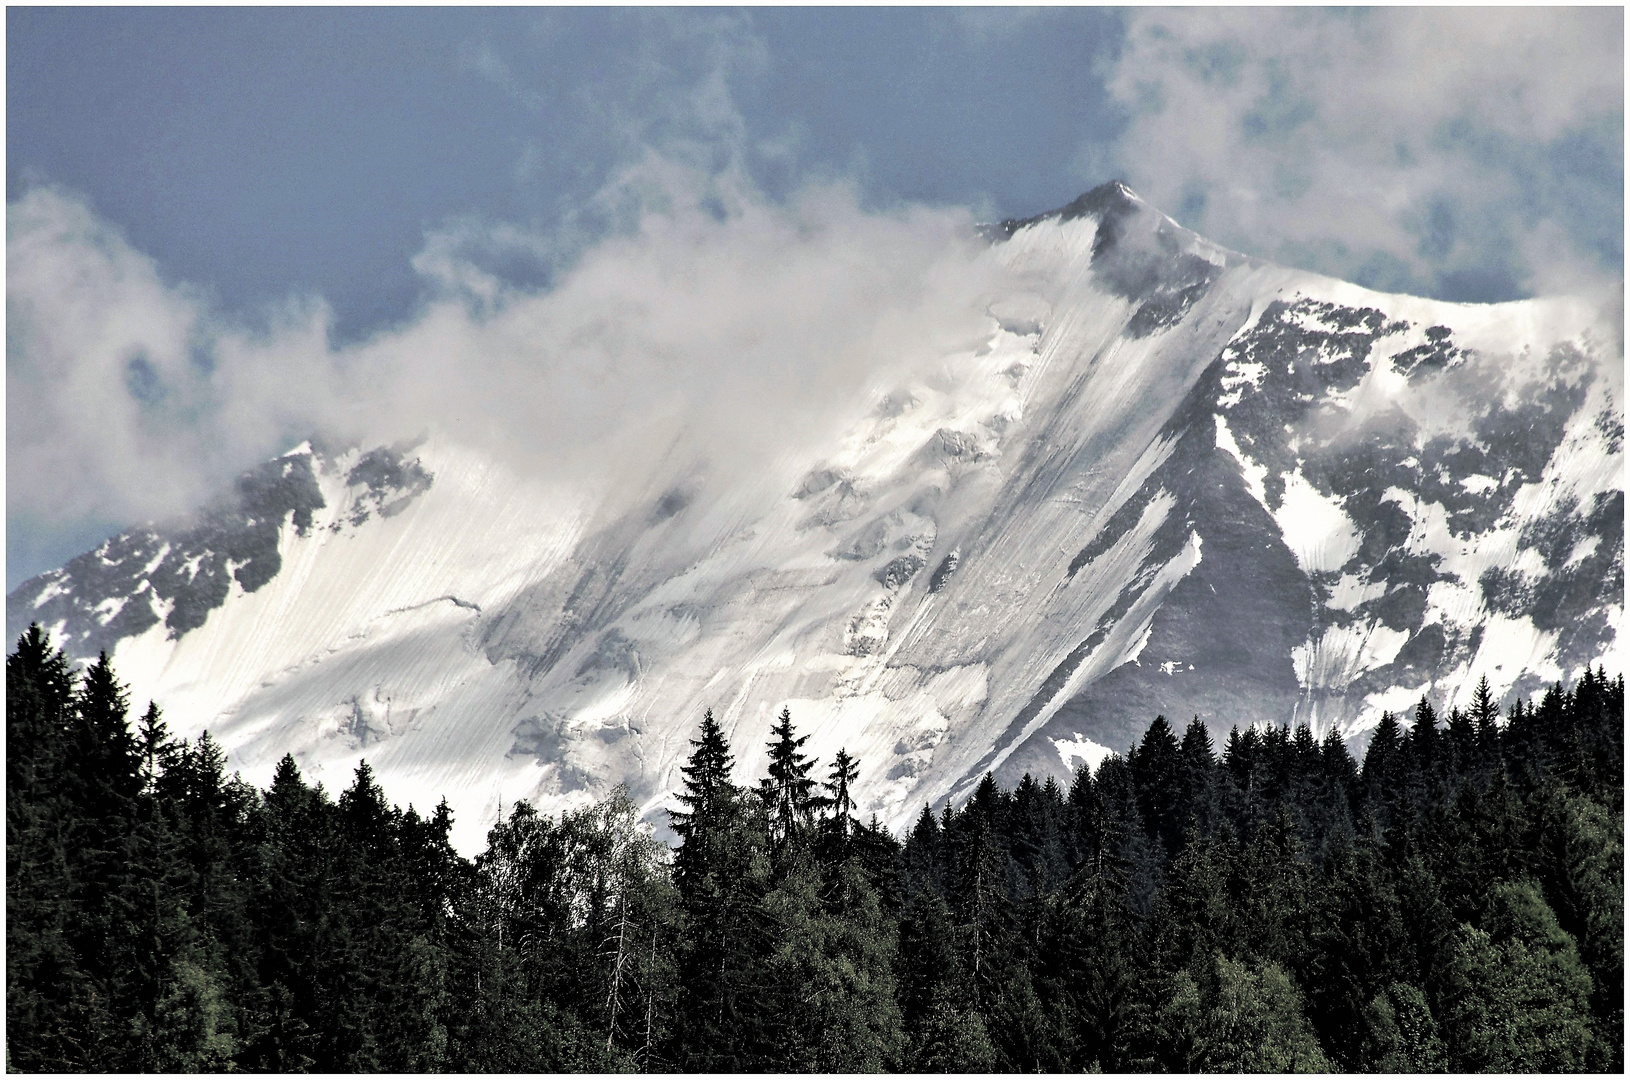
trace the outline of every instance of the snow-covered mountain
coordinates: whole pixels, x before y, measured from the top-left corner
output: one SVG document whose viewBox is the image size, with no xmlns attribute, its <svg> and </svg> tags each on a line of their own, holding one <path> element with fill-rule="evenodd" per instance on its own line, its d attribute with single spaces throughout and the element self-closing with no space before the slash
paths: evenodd
<svg viewBox="0 0 1630 1080">
<path fill-rule="evenodd" d="M 1424 694 L 1442 705 L 1464 701 L 1481 675 L 1508 697 L 1616 657 L 1623 589 L 1622 340 L 1569 298 L 1469 306 L 1380 293 L 1218 249 L 1110 183 L 1049 214 L 984 230 L 1013 290 L 990 304 L 986 339 L 878 391 L 825 454 L 764 461 L 751 480 L 712 484 L 706 467 L 652 481 L 630 510 L 524 474 L 434 433 L 416 444 L 346 449 L 306 444 L 244 476 L 231 495 L 185 524 L 130 530 L 8 596 L 9 634 L 38 619 L 81 658 L 107 648 L 141 708 L 152 697 L 185 735 L 209 728 L 249 779 L 263 783 L 285 750 L 335 789 L 364 756 L 397 802 L 453 802 L 460 844 L 474 848 L 503 806 L 524 796 L 552 809 L 625 783 L 654 810 L 672 789 L 704 707 L 722 718 L 745 778 L 759 771 L 769 725 L 784 704 L 823 760 L 842 745 L 861 760 L 860 807 L 900 826 L 926 802 L 958 797 L 982 774 L 1061 773 L 1129 743 L 1157 713 L 1212 726 L 1297 720 L 1356 736 Z"/>
</svg>

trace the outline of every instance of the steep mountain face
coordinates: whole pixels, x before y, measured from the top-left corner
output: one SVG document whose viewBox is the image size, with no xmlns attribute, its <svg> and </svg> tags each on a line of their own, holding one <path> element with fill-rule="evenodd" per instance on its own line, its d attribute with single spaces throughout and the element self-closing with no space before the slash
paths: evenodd
<svg viewBox="0 0 1630 1080">
<path fill-rule="evenodd" d="M 234 495 L 184 525 L 131 530 L 8 597 L 8 632 L 39 619 L 82 658 L 106 647 L 138 699 L 155 698 L 184 733 L 209 727 L 250 779 L 264 780 L 285 750 L 335 787 L 366 756 L 394 799 L 428 805 L 445 793 L 459 813 L 460 843 L 474 847 L 502 806 L 523 796 L 553 808 L 625 783 L 654 810 L 673 788 L 703 707 L 721 716 L 745 776 L 757 772 L 769 725 L 784 704 L 823 759 L 842 746 L 861 759 L 860 807 L 898 825 L 984 774 L 1060 773 L 1126 745 L 1154 715 L 1199 716 L 1221 737 L 1232 724 L 1293 721 L 1362 736 L 1386 708 L 1464 702 L 1480 676 L 1509 697 L 1615 657 L 1623 591 L 1622 345 L 1573 300 L 1463 306 L 1379 293 L 1243 257 L 1209 244 L 1110 183 L 1055 213 L 986 228 L 991 253 L 1016 285 L 990 304 L 988 340 L 877 392 L 841 442 L 816 461 L 786 454 L 745 482 L 713 483 L 706 465 L 651 485 L 629 510 L 523 476 L 433 434 L 419 445 L 343 450 L 305 445 L 243 477 Z"/>
</svg>

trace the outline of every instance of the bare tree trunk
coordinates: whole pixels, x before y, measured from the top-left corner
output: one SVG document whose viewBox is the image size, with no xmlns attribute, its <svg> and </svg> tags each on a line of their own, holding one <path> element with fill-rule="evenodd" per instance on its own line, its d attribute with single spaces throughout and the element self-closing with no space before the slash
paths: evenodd
<svg viewBox="0 0 1630 1080">
<path fill-rule="evenodd" d="M 618 1010 L 620 1003 L 620 984 L 626 954 L 625 945 L 629 923 L 628 912 L 628 901 L 626 895 L 621 899 L 620 914 L 616 938 L 617 944 L 608 999 L 608 1030 L 606 1046 L 608 1051 L 612 1050 Z"/>
<path fill-rule="evenodd" d="M 642 1071 L 650 1072 L 650 1067 L 654 1020 L 654 978 L 648 969 L 647 974 L 647 1005 L 643 1059 L 641 1063 Z M 657 937 L 656 923 L 653 919 L 651 945 L 647 960 L 648 968 L 654 966 L 655 962 Z"/>
</svg>

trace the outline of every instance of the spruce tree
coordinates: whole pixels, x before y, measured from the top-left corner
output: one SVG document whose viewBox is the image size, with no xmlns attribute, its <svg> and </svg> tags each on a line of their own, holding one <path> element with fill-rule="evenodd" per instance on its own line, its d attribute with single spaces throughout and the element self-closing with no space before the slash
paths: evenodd
<svg viewBox="0 0 1630 1080">
<path fill-rule="evenodd" d="M 1092 771 L 1083 763 L 1074 772 L 1067 799 L 1066 856 L 1072 868 L 1097 864 L 1099 852 L 1097 807 L 1098 796 Z"/>
<path fill-rule="evenodd" d="M 128 719 L 128 694 L 116 677 L 104 651 L 83 677 L 71 713 L 60 784 L 69 802 L 69 897 L 74 912 L 66 936 L 93 988 L 93 1004 L 80 1032 L 86 1042 L 82 1067 L 98 1071 L 136 1068 L 136 1050 L 126 1034 L 140 1005 L 140 983 L 131 961 L 131 925 L 123 900 L 127 884 L 140 872 L 134 865 L 136 801 L 141 786 L 140 763 Z"/>
<path fill-rule="evenodd" d="M 682 769 L 686 788 L 677 797 L 687 810 L 670 812 L 674 830 L 683 840 L 674 860 L 677 883 L 689 932 L 678 954 L 678 977 L 682 987 L 672 1043 L 665 1053 L 684 1071 L 757 1071 L 772 1067 L 774 1015 L 769 1011 L 777 1004 L 765 992 L 765 957 L 773 947 L 757 905 L 771 885 L 768 879 L 770 828 L 762 800 L 747 800 L 729 778 L 732 759 L 721 729 L 708 711 L 688 762 Z"/>
<path fill-rule="evenodd" d="M 1007 815 L 1006 799 L 987 772 L 968 802 L 944 827 L 949 857 L 949 894 L 961 952 L 976 1004 L 984 1009 L 995 999 L 1001 955 L 1008 945 L 1006 932 L 1010 922 L 1007 857 L 1000 844 Z"/>
<path fill-rule="evenodd" d="M 692 753 L 687 763 L 681 767 L 685 787 L 675 798 L 688 809 L 681 811 L 669 810 L 671 827 L 681 840 L 679 870 L 682 882 L 693 871 L 690 863 L 700 856 L 708 830 L 719 822 L 733 798 L 736 790 L 730 780 L 734 756 L 710 708 L 705 711 L 698 738 L 691 741 Z"/>
<path fill-rule="evenodd" d="M 859 763 L 847 754 L 846 749 L 840 748 L 836 753 L 828 779 L 823 786 L 829 793 L 825 801 L 830 810 L 830 827 L 842 840 L 847 841 L 855 823 L 853 815 L 854 805 L 851 788 L 858 777 Z"/>
<path fill-rule="evenodd" d="M 1499 706 L 1493 695 L 1487 676 L 1482 676 L 1474 690 L 1469 716 L 1475 730 L 1478 776 L 1480 780 L 1488 780 L 1500 758 L 1498 723 L 1499 717 Z"/>
<path fill-rule="evenodd" d="M 808 736 L 795 737 L 789 709 L 784 707 L 776 724 L 771 729 L 772 740 L 767 746 L 769 757 L 768 776 L 760 782 L 759 792 L 769 816 L 772 840 L 780 850 L 794 844 L 810 833 L 814 823 L 814 813 L 822 801 L 813 793 L 817 782 L 809 775 L 815 762 L 800 751 Z"/>
<path fill-rule="evenodd" d="M 75 1071 L 85 1068 L 83 1029 L 92 1001 L 90 984 L 68 939 L 76 916 L 70 897 L 73 814 L 61 777 L 67 765 L 68 741 L 78 677 L 36 622 L 21 636 L 6 662 L 7 772 L 6 827 L 7 1065 L 17 1071 Z"/>
<path fill-rule="evenodd" d="M 1208 836 L 1215 827 L 1221 809 L 1217 785 L 1217 763 L 1213 743 L 1205 724 L 1196 715 L 1186 729 L 1179 750 L 1181 780 L 1178 813 L 1185 833 L 1191 827 Z"/>
<path fill-rule="evenodd" d="M 1423 696 L 1416 707 L 1414 722 L 1410 730 L 1407 740 L 1416 799 L 1423 801 L 1433 789 L 1439 778 L 1439 767 L 1442 754 L 1439 747 L 1440 736 L 1437 730 L 1438 718 L 1428 700 Z"/>
<path fill-rule="evenodd" d="M 1364 801 L 1371 814 L 1382 820 L 1383 810 L 1399 779 L 1399 757 L 1402 740 L 1401 730 L 1396 717 L 1389 711 L 1383 711 L 1379 722 L 1373 731 L 1364 760 L 1361 780 L 1364 793 Z"/>
<path fill-rule="evenodd" d="M 172 738 L 169 730 L 156 703 L 151 702 L 139 722 L 136 735 L 138 755 L 141 763 L 140 770 L 144 790 L 151 792 L 155 789 L 160 776 L 173 765 L 180 747 Z"/>
<path fill-rule="evenodd" d="M 904 852 L 905 885 L 908 902 L 922 894 L 945 895 L 945 855 L 940 825 L 930 807 L 925 803 L 916 823 L 907 837 Z"/>
<path fill-rule="evenodd" d="M 1127 757 L 1145 827 L 1152 839 L 1158 840 L 1168 858 L 1174 855 L 1180 845 L 1186 821 L 1182 804 L 1185 771 L 1177 740 L 1164 716 L 1157 716 L 1146 731 L 1141 742 Z"/>
<path fill-rule="evenodd" d="M 130 816 L 132 801 L 140 788 L 141 763 L 135 739 L 129 728 L 127 689 L 117 680 L 105 651 L 82 679 L 67 748 L 68 767 L 63 777 L 65 787 L 88 821 L 109 822 Z"/>
</svg>

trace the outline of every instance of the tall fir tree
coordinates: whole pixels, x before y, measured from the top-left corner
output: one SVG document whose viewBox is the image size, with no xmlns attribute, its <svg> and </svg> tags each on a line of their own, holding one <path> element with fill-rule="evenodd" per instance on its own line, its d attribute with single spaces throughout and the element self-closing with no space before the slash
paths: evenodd
<svg viewBox="0 0 1630 1080">
<path fill-rule="evenodd" d="M 810 775 L 815 761 L 800 751 L 809 736 L 795 736 L 789 709 L 784 707 L 771 732 L 771 740 L 767 747 L 769 759 L 768 776 L 760 781 L 759 792 L 769 817 L 772 840 L 778 849 L 785 850 L 807 837 L 813 829 L 815 812 L 825 801 L 814 793 L 818 782 Z"/>
<path fill-rule="evenodd" d="M 835 755 L 828 779 L 823 785 L 828 794 L 825 798 L 829 813 L 829 829 L 846 842 L 856 824 L 854 816 L 855 805 L 852 790 L 859 774 L 859 763 L 841 747 Z"/>
<path fill-rule="evenodd" d="M 671 827 L 681 842 L 676 864 L 682 889 L 690 879 L 706 871 L 700 862 L 708 854 L 710 834 L 723 822 L 735 799 L 737 791 L 730 778 L 734 762 L 728 743 L 710 708 L 704 714 L 698 737 L 691 741 L 692 753 L 686 764 L 681 767 L 684 784 L 676 798 L 686 809 L 669 811 Z"/>
<path fill-rule="evenodd" d="M 36 622 L 20 637 L 6 664 L 7 771 L 6 832 L 7 1047 L 8 1067 L 20 1071 L 75 1071 L 86 1067 L 84 1028 L 93 1004 L 92 987 L 69 940 L 76 917 L 70 893 L 74 811 L 66 795 L 64 779 L 78 679 L 63 653 L 54 647 Z"/>
</svg>

